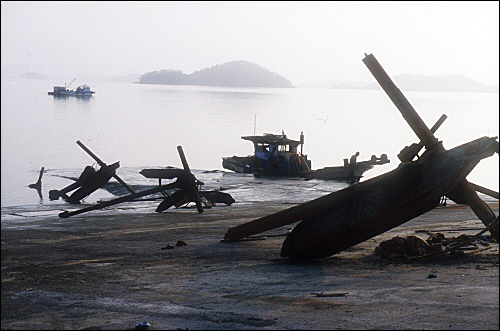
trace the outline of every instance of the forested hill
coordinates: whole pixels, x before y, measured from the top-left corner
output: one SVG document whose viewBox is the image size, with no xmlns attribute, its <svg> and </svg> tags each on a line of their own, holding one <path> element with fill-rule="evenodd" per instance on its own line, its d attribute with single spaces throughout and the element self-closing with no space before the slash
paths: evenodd
<svg viewBox="0 0 500 331">
<path fill-rule="evenodd" d="M 149 72 L 141 76 L 138 83 L 147 84 L 186 85 L 217 86 L 236 87 L 264 87 L 287 88 L 294 87 L 291 82 L 280 75 L 272 72 L 254 63 L 246 61 L 233 61 L 203 69 L 190 74 L 185 74 L 181 71 L 177 70 L 164 70 Z"/>
</svg>

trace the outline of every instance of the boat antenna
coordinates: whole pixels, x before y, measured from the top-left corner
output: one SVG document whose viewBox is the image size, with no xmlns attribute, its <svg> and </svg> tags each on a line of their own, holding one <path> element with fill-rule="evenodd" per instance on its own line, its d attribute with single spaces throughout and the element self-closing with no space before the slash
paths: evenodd
<svg viewBox="0 0 500 331">
<path fill-rule="evenodd" d="M 76 79 L 77 78 L 73 79 L 66 87 L 65 85 L 65 88 L 69 88 L 69 87 Z"/>
<path fill-rule="evenodd" d="M 256 134 L 256 113 L 254 116 L 254 137 Z"/>
<path fill-rule="evenodd" d="M 301 153 L 302 155 L 303 153 L 303 149 L 304 139 L 304 135 L 302 130 L 300 136 Z"/>
</svg>

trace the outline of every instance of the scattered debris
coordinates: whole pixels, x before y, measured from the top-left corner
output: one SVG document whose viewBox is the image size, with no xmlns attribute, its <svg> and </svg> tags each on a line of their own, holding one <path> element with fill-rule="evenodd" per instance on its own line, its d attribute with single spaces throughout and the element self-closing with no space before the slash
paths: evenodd
<svg viewBox="0 0 500 331">
<path fill-rule="evenodd" d="M 181 146 L 176 146 L 184 169 L 171 168 L 159 169 L 144 169 L 139 173 L 148 178 L 159 178 L 159 186 L 154 188 L 148 189 L 141 192 L 136 192 L 131 189 L 131 194 L 115 199 L 98 203 L 94 205 L 71 212 L 66 211 L 59 214 L 59 217 L 65 218 L 82 213 L 107 207 L 120 203 L 129 201 L 133 201 L 137 198 L 152 194 L 161 192 L 165 197 L 156 210 L 156 212 L 161 212 L 169 208 L 174 205 L 178 206 L 185 201 L 194 201 L 199 213 L 203 213 L 203 208 L 198 189 L 198 185 L 203 185 L 203 183 L 197 180 L 190 170 L 182 148 Z M 175 182 L 164 185 L 161 184 L 161 179 L 170 179 L 177 178 Z M 221 200 L 234 202 L 234 199 L 229 200 L 226 193 L 222 193 L 218 196 Z M 176 189 L 173 194 L 169 195 L 165 192 Z M 129 186 L 124 182 L 122 181 L 124 185 Z"/>
<path fill-rule="evenodd" d="M 375 254 L 380 256 L 385 259 L 400 257 L 420 256 L 435 252 L 441 252 L 443 249 L 443 244 L 440 242 L 429 242 L 418 236 L 412 236 L 402 237 L 398 236 L 389 240 L 383 241 L 375 248 Z"/>
<path fill-rule="evenodd" d="M 469 235 L 463 234 L 457 237 L 446 238 L 444 234 L 440 233 L 430 233 L 429 239 L 425 240 L 418 236 L 411 236 L 403 237 L 397 236 L 389 240 L 383 241 L 375 249 L 375 254 L 380 256 L 384 259 L 396 259 L 400 258 L 406 260 L 412 260 L 437 257 L 445 255 L 447 253 L 452 256 L 458 258 L 464 257 L 468 254 L 473 254 L 492 247 L 482 235 L 488 230 L 485 229 L 475 235 Z M 498 216 L 495 221 L 490 224 L 490 228 L 494 226 L 498 223 Z M 481 248 L 478 245 L 487 246 Z M 470 251 L 467 253 L 464 251 Z"/>
<path fill-rule="evenodd" d="M 171 245 L 172 244 L 169 244 L 166 246 L 161 248 L 162 250 L 169 249 L 173 249 L 176 247 Z"/>
<path fill-rule="evenodd" d="M 132 193 L 136 193 L 116 174 L 116 169 L 119 168 L 119 161 L 109 165 L 106 164 L 93 153 L 82 143 L 78 140 L 76 143 L 96 161 L 99 165 L 100 169 L 96 171 L 92 166 L 87 166 L 82 173 L 76 182 L 60 190 L 53 190 L 49 191 L 49 199 L 54 200 L 58 200 L 61 196 L 67 203 L 80 204 L 80 201 L 104 185 L 113 177 L 118 181 L 128 190 Z M 67 193 L 74 190 L 76 190 L 72 195 L 68 197 Z"/>
</svg>

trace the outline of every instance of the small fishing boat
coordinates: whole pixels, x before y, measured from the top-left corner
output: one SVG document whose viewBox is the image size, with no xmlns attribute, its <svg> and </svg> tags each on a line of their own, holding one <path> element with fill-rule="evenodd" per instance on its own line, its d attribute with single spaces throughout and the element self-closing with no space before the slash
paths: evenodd
<svg viewBox="0 0 500 331">
<path fill-rule="evenodd" d="M 76 88 L 77 89 L 70 90 L 68 86 L 72 84 L 75 79 L 67 86 L 65 85 L 64 87 L 60 86 L 55 86 L 53 87 L 53 91 L 47 93 L 50 95 L 59 96 L 75 96 L 79 97 L 84 96 L 93 96 L 91 95 L 95 93 L 95 91 L 91 91 L 91 87 L 86 84 L 81 85 Z"/>
<path fill-rule="evenodd" d="M 262 136 L 244 136 L 240 138 L 254 143 L 254 155 L 242 157 L 236 156 L 223 158 L 223 168 L 239 173 L 251 173 L 258 176 L 302 176 L 311 171 L 311 161 L 307 159 L 307 155 L 302 154 L 297 151 L 299 144 L 302 148 L 304 137 L 302 133 L 300 141 L 289 139 L 283 132 L 281 135 L 271 134 L 265 134 Z"/>
<path fill-rule="evenodd" d="M 302 177 L 308 179 L 318 179 L 344 181 L 352 183 L 358 182 L 365 171 L 372 169 L 374 165 L 384 164 L 389 162 L 387 155 L 383 154 L 380 159 L 373 155 L 369 161 L 356 162 L 359 152 L 352 156 L 350 160 L 344 158 L 344 165 L 313 170 L 311 168 L 311 162 L 303 152 L 304 136 L 302 131 L 300 136 L 300 140 L 295 140 L 289 139 L 282 131 L 282 135 L 270 134 L 268 133 L 261 136 L 244 136 L 240 138 L 254 143 L 254 155 L 244 156 L 240 156 L 224 157 L 222 164 L 224 168 L 238 173 L 249 173 L 259 176 L 275 176 Z M 300 145 L 300 152 L 297 150 Z"/>
</svg>

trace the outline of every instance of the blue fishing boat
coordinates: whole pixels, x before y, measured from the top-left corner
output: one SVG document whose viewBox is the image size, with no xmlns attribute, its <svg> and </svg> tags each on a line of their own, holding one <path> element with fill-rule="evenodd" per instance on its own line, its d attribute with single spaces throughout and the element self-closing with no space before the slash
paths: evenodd
<svg viewBox="0 0 500 331">
<path fill-rule="evenodd" d="M 249 173 L 258 176 L 271 176 L 302 177 L 308 179 L 318 179 L 344 181 L 352 183 L 358 182 L 365 171 L 372 169 L 374 165 L 384 164 L 389 162 L 387 155 L 384 154 L 379 158 L 373 155 L 369 161 L 356 162 L 359 152 L 352 156 L 350 160 L 344 158 L 344 165 L 324 168 L 315 170 L 311 170 L 311 161 L 303 152 L 304 136 L 302 131 L 299 140 L 289 139 L 282 131 L 282 135 L 270 134 L 265 134 L 261 136 L 244 136 L 240 138 L 254 143 L 254 155 L 242 156 L 223 157 L 223 168 L 239 173 Z"/>
</svg>

